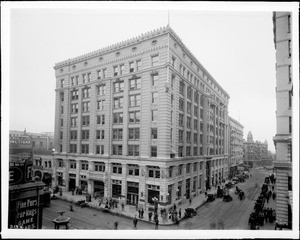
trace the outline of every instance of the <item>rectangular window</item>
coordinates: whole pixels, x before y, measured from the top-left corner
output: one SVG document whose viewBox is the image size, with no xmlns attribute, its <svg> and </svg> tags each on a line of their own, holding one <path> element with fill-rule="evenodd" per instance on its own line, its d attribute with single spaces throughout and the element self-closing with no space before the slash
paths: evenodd
<svg viewBox="0 0 300 240">
<path fill-rule="evenodd" d="M 88 163 L 86 162 L 81 162 L 81 170 L 88 170 Z"/>
<path fill-rule="evenodd" d="M 72 117 L 71 120 L 71 127 L 76 127 L 77 125 L 77 117 Z"/>
<path fill-rule="evenodd" d="M 82 130 L 81 135 L 81 139 L 84 140 L 89 140 L 89 130 Z"/>
<path fill-rule="evenodd" d="M 104 153 L 104 145 L 96 145 L 96 154 L 98 154 L 103 155 Z"/>
<path fill-rule="evenodd" d="M 96 130 L 96 139 L 99 140 L 103 140 L 105 137 L 105 130 Z"/>
<path fill-rule="evenodd" d="M 151 157 L 157 157 L 157 146 L 151 146 Z"/>
<path fill-rule="evenodd" d="M 123 138 L 123 129 L 113 129 L 113 140 L 122 140 Z"/>
<path fill-rule="evenodd" d="M 188 146 L 186 148 L 186 156 L 191 156 L 191 148 L 192 147 Z"/>
<path fill-rule="evenodd" d="M 157 128 L 151 128 L 151 139 L 157 139 Z"/>
<path fill-rule="evenodd" d="M 124 64 L 121 64 L 120 67 L 120 75 L 121 75 L 125 72 L 125 68 Z"/>
<path fill-rule="evenodd" d="M 94 171 L 105 172 L 105 163 L 103 162 L 95 162 L 94 165 Z"/>
<path fill-rule="evenodd" d="M 130 95 L 129 98 L 129 106 L 132 107 L 136 106 L 140 106 L 140 94 L 136 94 L 138 95 Z"/>
<path fill-rule="evenodd" d="M 130 62 L 129 65 L 129 72 L 134 72 L 134 62 Z"/>
<path fill-rule="evenodd" d="M 75 104 L 71 104 L 71 110 L 72 114 L 78 113 L 78 104 L 77 103 Z"/>
<path fill-rule="evenodd" d="M 104 110 L 104 108 L 105 100 L 101 100 L 97 101 L 97 110 Z"/>
<path fill-rule="evenodd" d="M 63 119 L 60 119 L 60 124 L 62 128 L 63 126 Z"/>
<path fill-rule="evenodd" d="M 194 139 L 193 140 L 195 144 L 198 142 L 198 134 L 196 133 L 194 133 Z"/>
<path fill-rule="evenodd" d="M 122 97 L 115 97 L 114 100 L 114 109 L 116 109 L 123 108 L 124 98 Z"/>
<path fill-rule="evenodd" d="M 193 155 L 196 156 L 198 155 L 198 147 L 194 147 L 193 150 Z"/>
<path fill-rule="evenodd" d="M 82 144 L 81 147 L 81 153 L 84 154 L 88 154 L 89 152 L 89 145 L 87 144 Z"/>
<path fill-rule="evenodd" d="M 191 114 L 191 103 L 189 102 L 187 102 L 187 113 Z"/>
<path fill-rule="evenodd" d="M 64 79 L 61 79 L 60 82 L 60 87 L 63 88 L 64 86 Z"/>
<path fill-rule="evenodd" d="M 292 106 L 292 98 L 293 94 L 292 91 L 289 91 L 289 108 L 293 107 Z"/>
<path fill-rule="evenodd" d="M 183 130 L 179 130 L 179 142 L 183 142 L 183 137 L 184 131 Z"/>
<path fill-rule="evenodd" d="M 178 166 L 178 174 L 179 176 L 182 175 L 183 164 L 182 164 Z"/>
<path fill-rule="evenodd" d="M 178 157 L 183 157 L 183 146 L 178 146 Z"/>
<path fill-rule="evenodd" d="M 128 145 L 128 156 L 139 156 L 139 145 Z"/>
<path fill-rule="evenodd" d="M 184 122 L 184 121 L 183 118 L 184 120 L 184 115 L 180 113 L 179 114 L 179 126 L 183 126 Z"/>
<path fill-rule="evenodd" d="M 289 117 L 289 133 L 292 133 L 292 117 Z"/>
<path fill-rule="evenodd" d="M 181 98 L 179 98 L 179 110 L 184 111 L 184 100 Z"/>
<path fill-rule="evenodd" d="M 190 163 L 188 164 L 186 164 L 186 174 L 190 173 Z"/>
<path fill-rule="evenodd" d="M 189 143 L 191 142 L 191 132 L 187 131 L 186 134 L 186 142 Z"/>
<path fill-rule="evenodd" d="M 198 117 L 198 106 L 194 105 L 194 116 L 197 117 Z"/>
<path fill-rule="evenodd" d="M 289 74 L 289 83 L 291 83 L 292 79 L 292 69 L 290 64 L 288 68 Z"/>
<path fill-rule="evenodd" d="M 139 167 L 138 165 L 130 164 L 128 166 L 128 175 L 137 176 L 139 176 Z M 138 184 L 137 185 L 138 187 Z"/>
<path fill-rule="evenodd" d="M 158 117 L 158 111 L 156 110 L 151 110 L 151 114 L 152 112 L 151 116 L 151 120 L 153 121 L 157 121 Z"/>
<path fill-rule="evenodd" d="M 116 124 L 122 124 L 123 122 L 123 113 L 114 113 L 113 116 L 113 123 Z"/>
<path fill-rule="evenodd" d="M 140 128 L 129 128 L 129 131 L 128 136 L 129 140 L 139 140 L 140 138 Z"/>
<path fill-rule="evenodd" d="M 82 126 L 89 126 L 90 124 L 90 116 L 82 116 Z"/>
<path fill-rule="evenodd" d="M 118 163 L 112 163 L 112 165 L 113 173 L 118 174 L 122 174 L 122 165 Z"/>
<path fill-rule="evenodd" d="M 158 102 L 158 92 L 153 92 L 152 95 L 152 103 L 155 104 Z"/>
<path fill-rule="evenodd" d="M 186 124 L 187 128 L 191 128 L 191 117 L 187 117 L 187 121 Z"/>
<path fill-rule="evenodd" d="M 102 84 L 97 87 L 97 92 L 99 96 L 101 96 L 105 95 L 106 89 L 106 85 L 104 84 Z"/>
<path fill-rule="evenodd" d="M 198 128 L 198 120 L 196 119 L 194 119 L 194 130 L 197 130 Z"/>
<path fill-rule="evenodd" d="M 130 86 L 130 90 L 136 90 L 141 89 L 141 78 L 138 78 L 134 79 L 130 79 L 129 82 Z"/>
<path fill-rule="evenodd" d="M 151 178 L 160 178 L 160 171 L 159 167 L 153 166 L 149 167 L 148 168 L 148 177 Z"/>
<path fill-rule="evenodd" d="M 158 74 L 154 74 L 151 76 L 152 80 L 152 85 L 153 87 L 158 85 L 159 75 Z"/>
<path fill-rule="evenodd" d="M 192 98 L 192 91 L 191 87 L 188 87 L 187 90 L 187 98 L 191 100 Z"/>
<path fill-rule="evenodd" d="M 183 81 L 180 81 L 179 86 L 179 93 L 182 95 L 184 95 L 184 85 Z"/>
<path fill-rule="evenodd" d="M 129 123 L 140 123 L 140 111 L 135 111 L 133 112 L 129 112 Z"/>
<path fill-rule="evenodd" d="M 120 75 L 119 74 L 119 67 L 118 66 L 114 66 L 113 69 L 114 76 Z"/>
<path fill-rule="evenodd" d="M 78 100 L 78 90 L 74 90 L 72 91 L 71 92 L 71 100 Z"/>
<path fill-rule="evenodd" d="M 97 124 L 98 124 L 101 125 L 99 124 L 104 125 L 105 123 L 105 115 L 98 115 L 97 118 Z"/>
<path fill-rule="evenodd" d="M 82 107 L 82 111 L 85 112 L 89 112 L 90 104 L 90 102 L 83 102 Z"/>
<path fill-rule="evenodd" d="M 71 131 L 70 132 L 70 140 L 77 140 L 77 130 L 73 130 Z"/>
<path fill-rule="evenodd" d="M 159 56 L 157 55 L 153 56 L 151 58 L 152 67 L 158 66 L 159 64 Z"/>
<path fill-rule="evenodd" d="M 122 145 L 113 145 L 113 155 L 122 155 Z"/>
<path fill-rule="evenodd" d="M 124 90 L 124 81 L 118 81 L 113 83 L 114 89 L 114 93 L 123 92 Z"/>
<path fill-rule="evenodd" d="M 172 62 L 171 63 L 174 68 L 175 66 L 175 64 L 176 58 L 172 56 Z"/>
<path fill-rule="evenodd" d="M 76 161 L 70 161 L 70 169 L 76 169 Z"/>
<path fill-rule="evenodd" d="M 288 51 L 289 49 L 288 56 L 290 59 L 292 52 L 291 40 L 288 40 Z"/>
</svg>

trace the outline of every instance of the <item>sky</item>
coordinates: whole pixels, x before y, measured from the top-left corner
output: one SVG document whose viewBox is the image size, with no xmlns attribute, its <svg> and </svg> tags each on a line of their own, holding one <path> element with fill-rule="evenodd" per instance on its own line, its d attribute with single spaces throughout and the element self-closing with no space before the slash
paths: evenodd
<svg viewBox="0 0 300 240">
<path fill-rule="evenodd" d="M 27 132 L 54 132 L 55 104 L 55 73 L 53 68 L 55 63 L 87 53 L 134 37 L 169 24 L 186 46 L 221 86 L 230 96 L 229 105 L 229 115 L 240 122 L 244 127 L 244 139 L 246 139 L 248 132 L 252 132 L 254 140 L 263 141 L 267 140 L 270 150 L 274 152 L 274 145 L 272 139 L 276 133 L 275 62 L 275 49 L 273 41 L 273 34 L 272 11 L 249 11 L 248 7 L 237 11 L 225 8 L 205 9 L 195 3 L 182 5 L 173 4 L 168 6 L 164 4 L 156 5 L 148 3 L 152 8 L 147 5 L 135 5 L 123 8 L 119 5 L 86 5 L 80 8 L 54 8 L 46 8 L 42 5 L 24 8 L 13 8 L 10 13 L 9 84 L 9 130 L 27 130 Z"/>
</svg>

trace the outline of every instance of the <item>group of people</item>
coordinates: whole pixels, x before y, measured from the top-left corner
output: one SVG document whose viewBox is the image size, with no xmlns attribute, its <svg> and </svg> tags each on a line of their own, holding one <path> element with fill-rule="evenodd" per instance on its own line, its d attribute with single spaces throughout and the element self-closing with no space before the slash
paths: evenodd
<svg viewBox="0 0 300 240">
<path fill-rule="evenodd" d="M 265 206 L 265 202 L 267 202 L 267 204 L 272 196 L 273 200 L 276 198 L 276 194 L 274 191 L 275 177 L 271 175 L 269 176 L 271 177 L 266 177 L 265 180 L 264 185 L 263 183 L 260 195 L 257 200 L 254 207 L 255 212 L 252 212 L 249 219 L 250 229 L 259 229 L 259 226 L 263 226 L 266 222 L 273 223 L 276 219 L 276 214 L 274 209 Z M 272 183 L 272 185 L 269 184 Z"/>
</svg>

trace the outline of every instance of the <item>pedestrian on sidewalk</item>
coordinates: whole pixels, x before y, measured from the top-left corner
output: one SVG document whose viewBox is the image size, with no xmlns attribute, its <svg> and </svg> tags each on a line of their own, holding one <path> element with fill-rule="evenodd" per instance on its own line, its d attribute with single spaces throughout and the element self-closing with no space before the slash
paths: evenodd
<svg viewBox="0 0 300 240">
<path fill-rule="evenodd" d="M 192 204 L 192 200 L 190 196 L 189 201 L 189 205 L 191 205 Z"/>
<path fill-rule="evenodd" d="M 176 204 L 174 202 L 173 209 L 176 210 Z"/>
<path fill-rule="evenodd" d="M 207 197 L 207 191 L 205 191 L 205 197 Z"/>
<path fill-rule="evenodd" d="M 134 230 L 135 229 L 137 229 L 137 225 L 138 221 L 136 217 L 136 215 L 133 221 Z"/>
<path fill-rule="evenodd" d="M 144 211 L 142 207 L 141 212 L 141 218 L 143 218 Z"/>
<path fill-rule="evenodd" d="M 152 217 L 152 212 L 150 210 L 148 214 L 149 220 L 150 222 Z"/>
<path fill-rule="evenodd" d="M 179 220 L 181 217 L 181 207 L 179 210 Z"/>
<path fill-rule="evenodd" d="M 124 211 L 124 203 L 122 203 L 122 211 Z"/>
<path fill-rule="evenodd" d="M 177 226 L 179 227 L 179 219 L 176 217 L 175 221 Z"/>
<path fill-rule="evenodd" d="M 141 217 L 141 209 L 138 210 L 139 216 L 140 219 Z"/>
<path fill-rule="evenodd" d="M 155 229 L 158 229 L 158 226 L 159 222 L 158 217 L 155 221 Z"/>
<path fill-rule="evenodd" d="M 118 221 L 115 221 L 114 224 L 114 229 L 117 230 L 118 228 Z"/>
</svg>

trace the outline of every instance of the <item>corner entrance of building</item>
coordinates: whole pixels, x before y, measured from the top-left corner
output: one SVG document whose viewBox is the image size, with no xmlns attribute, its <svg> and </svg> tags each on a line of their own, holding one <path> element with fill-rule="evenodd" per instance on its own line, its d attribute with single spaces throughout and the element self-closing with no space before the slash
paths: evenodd
<svg viewBox="0 0 300 240">
<path fill-rule="evenodd" d="M 138 204 L 139 196 L 139 183 L 131 182 L 127 182 L 127 204 L 131 205 L 135 205 Z"/>
<path fill-rule="evenodd" d="M 100 181 L 94 181 L 94 197 L 104 197 L 104 182 Z"/>
</svg>

